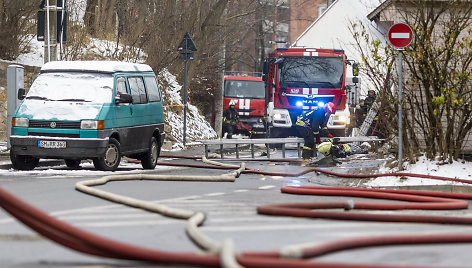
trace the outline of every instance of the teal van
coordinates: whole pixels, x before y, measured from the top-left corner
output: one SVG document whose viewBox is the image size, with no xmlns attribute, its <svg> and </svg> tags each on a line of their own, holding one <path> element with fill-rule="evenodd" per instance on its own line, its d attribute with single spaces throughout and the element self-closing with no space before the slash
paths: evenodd
<svg viewBox="0 0 472 268">
<path fill-rule="evenodd" d="M 13 167 L 20 170 L 30 170 L 35 168 L 41 158 L 64 159 L 67 166 L 71 168 L 79 168 L 82 159 L 91 159 L 96 169 L 110 171 L 117 170 L 122 156 L 139 159 L 144 169 L 154 169 L 165 137 L 163 107 L 160 89 L 154 72 L 149 65 L 110 61 L 58 61 L 45 64 L 26 95 L 24 89 L 19 89 L 18 98 L 22 100 L 12 119 L 12 134 L 10 138 L 10 156 Z"/>
</svg>

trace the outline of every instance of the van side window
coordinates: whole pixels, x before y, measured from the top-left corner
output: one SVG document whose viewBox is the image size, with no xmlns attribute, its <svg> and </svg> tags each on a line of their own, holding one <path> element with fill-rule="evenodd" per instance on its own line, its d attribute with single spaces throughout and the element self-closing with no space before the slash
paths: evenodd
<svg viewBox="0 0 472 268">
<path fill-rule="evenodd" d="M 124 77 L 118 77 L 116 81 L 116 93 L 117 97 L 120 93 L 128 93 L 127 90 L 125 81 Z"/>
<path fill-rule="evenodd" d="M 157 102 L 161 101 L 161 96 L 159 90 L 158 85 L 156 81 L 156 78 L 152 76 L 145 76 L 144 79 L 146 86 L 147 91 L 149 100 L 149 102 Z"/>
<path fill-rule="evenodd" d="M 147 103 L 146 91 L 142 77 L 129 77 L 128 80 L 132 97 L 133 97 L 133 104 Z"/>
</svg>

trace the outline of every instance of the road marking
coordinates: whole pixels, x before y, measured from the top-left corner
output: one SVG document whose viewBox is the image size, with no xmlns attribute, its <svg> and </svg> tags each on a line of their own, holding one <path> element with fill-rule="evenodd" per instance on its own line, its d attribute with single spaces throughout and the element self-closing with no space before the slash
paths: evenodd
<svg viewBox="0 0 472 268">
<path fill-rule="evenodd" d="M 73 220 L 93 220 L 120 219 L 126 219 L 147 218 L 153 218 L 155 219 L 160 215 L 155 213 L 151 214 L 150 213 L 146 214 L 116 214 L 116 211 L 113 211 L 114 214 L 108 215 L 102 215 L 104 214 L 96 215 L 90 215 L 92 214 L 84 215 L 77 215 L 65 216 L 59 217 L 59 219 L 72 221 Z"/>
<path fill-rule="evenodd" d="M 152 225 L 159 224 L 175 224 L 179 222 L 183 224 L 187 223 L 186 222 L 185 220 L 174 219 L 170 219 L 168 220 L 158 220 L 136 221 L 126 221 L 114 222 L 116 221 L 110 222 L 100 222 L 84 223 L 80 223 L 80 226 L 95 227 L 111 227 L 132 226 Z"/>
<path fill-rule="evenodd" d="M 266 185 L 268 186 L 264 186 L 258 187 L 258 189 L 263 190 L 271 189 L 272 188 L 277 187 L 273 185 Z"/>
<path fill-rule="evenodd" d="M 222 192 L 215 192 L 217 193 L 211 193 L 203 195 L 208 197 L 211 196 L 220 196 L 226 194 Z"/>
<path fill-rule="evenodd" d="M 261 222 L 261 225 L 255 226 L 210 226 L 206 225 L 199 227 L 202 231 L 209 232 L 234 232 L 253 231 L 262 232 L 266 231 L 268 232 L 286 230 L 305 230 L 324 229 L 329 230 L 328 236 L 345 237 L 352 237 L 369 235 L 370 236 L 397 235 L 411 235 L 411 230 L 397 230 L 393 229 L 385 230 L 386 229 L 378 230 L 372 230 L 363 228 L 363 223 L 353 224 L 355 223 L 348 223 L 336 225 L 332 223 L 322 224 L 285 224 L 267 225 Z M 444 228 L 429 230 L 415 230 L 415 234 L 436 234 L 447 233 L 470 232 L 472 229 L 471 227 L 466 227 L 462 228 L 458 228 L 448 229 Z M 369 227 L 384 227 L 386 223 L 379 223 L 377 224 L 369 225 Z M 340 228 L 349 228 L 345 231 L 335 230 Z M 359 232 L 352 229 L 357 227 L 358 228 L 362 228 Z"/>
<path fill-rule="evenodd" d="M 239 189 L 241 190 L 236 190 L 233 192 L 237 193 L 246 192 L 250 190 L 244 189 Z"/>
</svg>

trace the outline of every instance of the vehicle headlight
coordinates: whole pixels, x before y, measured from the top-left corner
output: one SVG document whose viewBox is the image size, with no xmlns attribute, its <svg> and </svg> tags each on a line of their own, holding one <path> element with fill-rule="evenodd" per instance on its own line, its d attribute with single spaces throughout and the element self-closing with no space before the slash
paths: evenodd
<svg viewBox="0 0 472 268">
<path fill-rule="evenodd" d="M 285 114 L 275 113 L 274 115 L 274 119 L 283 119 L 287 116 Z"/>
<path fill-rule="evenodd" d="M 12 120 L 12 126 L 15 127 L 29 127 L 29 119 L 27 118 L 17 118 L 13 117 Z"/>
<path fill-rule="evenodd" d="M 104 121 L 102 120 L 83 120 L 82 119 L 80 128 L 83 129 L 104 129 Z"/>
<path fill-rule="evenodd" d="M 347 117 L 344 115 L 340 115 L 342 116 L 338 116 L 338 120 L 343 122 L 347 122 Z"/>
</svg>

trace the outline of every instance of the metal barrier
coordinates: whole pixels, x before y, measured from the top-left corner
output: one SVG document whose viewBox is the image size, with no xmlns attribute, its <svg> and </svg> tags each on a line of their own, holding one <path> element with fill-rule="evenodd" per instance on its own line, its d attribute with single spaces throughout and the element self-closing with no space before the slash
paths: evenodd
<svg viewBox="0 0 472 268">
<path fill-rule="evenodd" d="M 288 143 L 297 143 L 298 158 L 301 154 L 300 148 L 300 144 L 305 141 L 301 138 L 269 138 L 265 139 L 229 139 L 207 140 L 199 140 L 205 147 L 205 157 L 209 158 L 208 157 L 208 145 L 220 145 L 220 155 L 222 159 L 224 158 L 223 149 L 224 145 L 235 145 L 236 153 L 236 158 L 239 159 L 239 145 L 250 145 L 251 152 L 251 156 L 254 160 L 255 156 L 254 151 L 255 144 L 265 144 L 266 148 L 267 156 L 270 160 L 270 148 L 269 144 L 282 144 L 282 157 L 285 158 L 285 145 Z"/>
<path fill-rule="evenodd" d="M 254 149 L 254 144 L 263 144 L 266 146 L 267 158 L 271 159 L 270 158 L 270 144 L 280 144 L 282 147 L 282 158 L 285 158 L 286 149 L 285 146 L 286 144 L 295 143 L 297 144 L 297 151 L 298 157 L 301 157 L 301 146 L 304 142 L 304 138 L 267 138 L 263 139 L 226 139 L 204 140 L 198 140 L 203 144 L 205 148 L 205 157 L 208 158 L 208 145 L 220 145 L 220 155 L 222 160 L 224 157 L 223 151 L 224 145 L 235 145 L 236 158 L 239 159 L 240 157 L 239 153 L 240 145 L 250 145 L 251 155 L 253 159 L 255 158 Z M 377 149 L 378 143 L 384 139 L 380 139 L 375 136 L 362 136 L 360 137 L 338 137 L 341 143 L 364 142 L 374 142 L 374 148 Z"/>
</svg>

